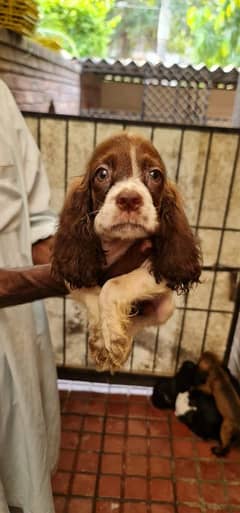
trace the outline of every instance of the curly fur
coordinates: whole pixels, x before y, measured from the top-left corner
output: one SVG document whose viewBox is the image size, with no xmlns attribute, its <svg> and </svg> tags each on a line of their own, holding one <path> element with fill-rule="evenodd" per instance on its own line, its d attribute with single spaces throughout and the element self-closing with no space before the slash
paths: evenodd
<svg viewBox="0 0 240 513">
<path fill-rule="evenodd" d="M 94 217 L 92 209 L 91 191 L 88 174 L 84 181 L 80 179 L 75 180 L 68 195 L 60 216 L 59 227 L 55 237 L 52 262 L 52 271 L 54 276 L 59 279 L 63 277 L 69 284 L 72 288 L 91 287 L 97 285 L 100 279 L 101 268 L 104 261 L 104 256 L 99 239 L 96 235 L 93 228 Z"/>
<path fill-rule="evenodd" d="M 190 227 L 184 211 L 180 197 L 174 185 L 168 181 L 164 185 L 163 195 L 159 211 L 160 227 L 159 231 L 154 236 L 152 240 L 153 244 L 152 262 L 154 275 L 158 284 L 165 277 L 168 287 L 180 293 L 188 292 L 192 285 L 199 282 L 201 271 L 201 253 L 199 244 Z"/>
</svg>

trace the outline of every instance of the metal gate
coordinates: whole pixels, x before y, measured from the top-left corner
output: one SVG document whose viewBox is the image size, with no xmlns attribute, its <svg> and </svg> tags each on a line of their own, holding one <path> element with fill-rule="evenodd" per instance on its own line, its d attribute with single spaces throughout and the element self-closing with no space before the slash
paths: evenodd
<svg viewBox="0 0 240 513">
<path fill-rule="evenodd" d="M 153 380 L 155 375 L 172 375 L 185 358 L 196 359 L 204 349 L 213 350 L 221 356 L 229 354 L 234 332 L 239 304 L 239 293 L 237 298 L 237 283 L 240 267 L 240 130 L 174 125 L 162 125 L 155 123 L 137 123 L 44 115 L 27 115 L 26 119 L 33 134 L 39 144 L 48 171 L 52 194 L 52 205 L 58 212 L 61 208 L 67 186 L 73 177 L 83 173 L 85 164 L 92 150 L 96 144 L 111 134 L 124 130 L 139 132 L 151 139 L 159 151 L 166 165 L 169 177 L 177 182 L 185 201 L 186 211 L 192 227 L 201 240 L 204 259 L 202 283 L 185 297 L 176 297 L 177 307 L 173 316 L 165 325 L 158 328 L 148 328 L 138 336 L 134 342 L 133 350 L 121 374 L 117 373 L 113 380 L 119 382 L 123 380 L 141 383 Z M 88 350 L 85 311 L 69 300 L 49 299 L 46 303 L 49 315 L 53 343 L 60 375 L 65 377 L 104 380 L 109 380 L 109 375 L 95 374 Z"/>
</svg>

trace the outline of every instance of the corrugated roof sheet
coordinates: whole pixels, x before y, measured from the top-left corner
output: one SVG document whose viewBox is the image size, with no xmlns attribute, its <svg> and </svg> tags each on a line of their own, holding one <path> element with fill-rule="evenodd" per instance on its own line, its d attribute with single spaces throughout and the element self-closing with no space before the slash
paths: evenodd
<svg viewBox="0 0 240 513">
<path fill-rule="evenodd" d="M 130 60 L 118 60 L 114 61 L 110 59 L 86 59 L 81 60 L 82 68 L 82 72 L 92 72 L 102 74 L 123 75 L 142 78 L 151 78 L 173 80 L 177 78 L 179 80 L 186 80 L 194 77 L 195 81 L 226 83 L 236 83 L 239 75 L 239 69 L 229 66 L 225 68 L 217 67 L 213 67 L 210 69 L 203 65 L 199 66 L 187 65 L 181 65 L 175 64 L 169 67 L 161 63 L 155 64 L 151 64 L 150 62 L 140 63 Z"/>
</svg>

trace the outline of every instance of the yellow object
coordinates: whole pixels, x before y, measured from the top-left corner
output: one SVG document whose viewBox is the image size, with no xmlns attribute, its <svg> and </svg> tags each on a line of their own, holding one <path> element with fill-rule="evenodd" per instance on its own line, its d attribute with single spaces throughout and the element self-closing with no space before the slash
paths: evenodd
<svg viewBox="0 0 240 513">
<path fill-rule="evenodd" d="M 16 32 L 27 36 L 32 34 L 38 19 L 38 10 L 35 1 L 31 0 L 0 0 L 0 27 L 6 28 Z"/>
<path fill-rule="evenodd" d="M 62 49 L 62 47 L 60 43 L 55 39 L 50 38 L 43 36 L 42 36 L 39 34 L 33 34 L 35 35 L 31 38 L 34 42 L 39 44 L 53 51 L 58 51 Z"/>
</svg>

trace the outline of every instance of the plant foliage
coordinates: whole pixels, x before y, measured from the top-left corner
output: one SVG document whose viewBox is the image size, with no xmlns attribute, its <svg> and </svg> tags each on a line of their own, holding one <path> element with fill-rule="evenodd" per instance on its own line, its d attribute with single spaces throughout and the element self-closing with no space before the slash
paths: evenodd
<svg viewBox="0 0 240 513">
<path fill-rule="evenodd" d="M 66 50 L 72 55 L 76 57 L 96 56 L 102 57 L 106 56 L 110 40 L 113 32 L 120 20 L 120 16 L 111 16 L 110 13 L 116 0 L 38 0 L 40 19 L 38 27 L 38 34 L 44 36 L 51 37 L 57 41 Z"/>
</svg>

